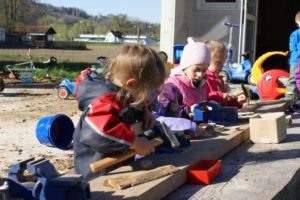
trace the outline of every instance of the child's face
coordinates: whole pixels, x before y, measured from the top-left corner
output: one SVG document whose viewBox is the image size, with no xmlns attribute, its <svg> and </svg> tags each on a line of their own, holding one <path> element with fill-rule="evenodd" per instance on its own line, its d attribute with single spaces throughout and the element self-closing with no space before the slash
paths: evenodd
<svg viewBox="0 0 300 200">
<path fill-rule="evenodd" d="M 186 75 L 192 82 L 196 84 L 197 83 L 203 79 L 205 77 L 206 77 L 205 73 L 208 67 L 208 65 L 206 64 L 200 64 L 202 65 L 196 64 L 198 65 L 194 65 L 189 67 L 184 70 L 184 71 Z"/>
<path fill-rule="evenodd" d="M 211 61 L 210 65 L 208 69 L 214 73 L 219 73 L 221 70 L 226 60 L 226 52 L 224 52 L 216 50 L 211 53 Z"/>
</svg>

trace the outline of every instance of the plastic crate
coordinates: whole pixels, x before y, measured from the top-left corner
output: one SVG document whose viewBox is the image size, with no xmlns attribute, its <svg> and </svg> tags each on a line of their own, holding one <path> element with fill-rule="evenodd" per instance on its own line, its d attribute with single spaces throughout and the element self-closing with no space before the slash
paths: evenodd
<svg viewBox="0 0 300 200">
<path fill-rule="evenodd" d="M 212 183 L 213 180 L 221 174 L 222 168 L 222 164 L 221 160 L 201 160 L 190 168 L 187 172 L 188 183 L 193 184 L 202 184 L 207 185 L 211 183 Z"/>
<path fill-rule="evenodd" d="M 184 48 L 184 45 L 182 44 L 175 44 L 174 47 L 174 64 L 176 64 L 180 63 L 181 56 Z"/>
</svg>

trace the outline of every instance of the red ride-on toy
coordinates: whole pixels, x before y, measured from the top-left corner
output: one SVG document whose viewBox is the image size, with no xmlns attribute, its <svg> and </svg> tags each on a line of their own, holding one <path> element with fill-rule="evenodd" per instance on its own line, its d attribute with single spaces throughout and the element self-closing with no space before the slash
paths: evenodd
<svg viewBox="0 0 300 200">
<path fill-rule="evenodd" d="M 275 100 L 280 98 L 284 96 L 286 92 L 286 89 L 284 85 L 280 82 L 279 78 L 287 78 L 291 75 L 289 73 L 283 70 L 279 69 L 275 69 L 267 71 L 266 71 L 259 80 L 257 84 L 258 93 L 261 99 L 266 100 Z"/>
</svg>

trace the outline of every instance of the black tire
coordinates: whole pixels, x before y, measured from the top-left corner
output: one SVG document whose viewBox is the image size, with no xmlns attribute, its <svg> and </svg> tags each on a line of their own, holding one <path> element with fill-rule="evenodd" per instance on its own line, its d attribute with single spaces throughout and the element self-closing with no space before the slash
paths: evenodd
<svg viewBox="0 0 300 200">
<path fill-rule="evenodd" d="M 5 88 L 5 83 L 3 79 L 0 79 L 0 92 L 2 92 Z"/>
<path fill-rule="evenodd" d="M 247 76 L 247 80 L 248 84 L 253 85 L 257 85 L 253 82 L 251 73 Z"/>
<path fill-rule="evenodd" d="M 50 65 L 56 65 L 57 63 L 57 58 L 55 57 L 50 57 Z"/>
<path fill-rule="evenodd" d="M 71 95 L 70 94 L 69 90 L 65 87 L 59 87 L 58 90 L 58 97 L 61 99 L 65 99 L 63 100 L 69 99 L 67 98 Z"/>
</svg>

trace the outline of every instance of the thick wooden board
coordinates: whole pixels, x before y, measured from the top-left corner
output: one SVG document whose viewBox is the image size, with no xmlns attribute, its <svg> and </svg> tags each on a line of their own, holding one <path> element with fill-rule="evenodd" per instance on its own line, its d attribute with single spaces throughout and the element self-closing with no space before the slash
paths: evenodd
<svg viewBox="0 0 300 200">
<path fill-rule="evenodd" d="M 108 175 L 98 178 L 90 182 L 91 191 L 93 200 L 131 199 L 139 199 L 144 200 L 151 199 L 161 199 L 174 190 L 186 182 L 186 172 L 189 166 L 193 165 L 200 160 L 211 159 L 218 159 L 242 143 L 249 138 L 249 124 L 244 124 L 239 126 L 242 128 L 238 131 L 227 131 L 223 132 L 216 137 L 212 138 L 192 141 L 191 147 L 183 149 L 182 152 L 166 154 L 153 154 L 146 157 L 153 162 L 154 167 L 157 167 L 171 164 L 179 168 L 180 170 L 174 174 L 149 182 L 122 190 L 116 191 L 110 188 L 103 186 L 103 181 L 111 176 L 118 174 L 122 176 L 127 175 L 132 175 L 138 172 L 137 162 L 129 166 L 125 166 L 113 171 Z"/>
</svg>

